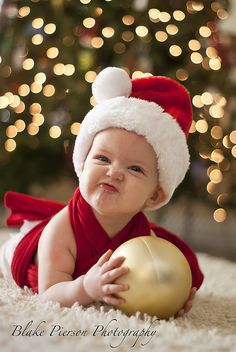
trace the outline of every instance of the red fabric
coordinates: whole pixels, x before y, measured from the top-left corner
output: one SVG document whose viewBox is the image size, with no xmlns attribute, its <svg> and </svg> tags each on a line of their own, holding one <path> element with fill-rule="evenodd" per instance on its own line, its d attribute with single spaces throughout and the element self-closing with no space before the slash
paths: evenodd
<svg viewBox="0 0 236 352">
<path fill-rule="evenodd" d="M 70 220 L 75 236 L 77 248 L 77 256 L 75 268 L 73 275 L 74 279 L 88 271 L 91 266 L 95 264 L 102 254 L 110 248 L 114 250 L 122 243 L 132 238 L 150 233 L 150 228 L 153 229 L 157 236 L 168 240 L 176 245 L 183 253 L 186 257 L 190 265 L 192 271 L 193 285 L 199 288 L 203 280 L 203 276 L 198 265 L 197 258 L 191 249 L 180 238 L 164 229 L 155 225 L 149 223 L 143 213 L 139 213 L 133 217 L 129 223 L 116 235 L 114 239 L 110 239 L 108 235 L 97 221 L 90 207 L 80 194 L 79 188 L 74 194 L 68 205 Z M 5 199 L 5 205 L 11 209 L 11 213 L 6 222 L 11 226 L 20 226 L 24 220 L 41 220 L 43 221 L 30 231 L 19 243 L 14 253 L 12 264 L 12 270 L 13 278 L 20 287 L 26 285 L 32 288 L 34 292 L 38 292 L 38 271 L 37 267 L 33 262 L 33 258 L 37 248 L 39 239 L 44 228 L 53 215 L 54 215 L 64 207 L 63 204 L 31 197 L 13 192 L 7 192 Z M 22 208 L 19 206 L 23 204 Z"/>
<path fill-rule="evenodd" d="M 42 220 L 42 222 L 32 229 L 20 242 L 16 248 L 13 258 L 11 268 L 12 274 L 14 279 L 19 286 L 22 287 L 26 285 L 33 288 L 34 292 L 37 292 L 38 288 L 37 277 L 35 274 L 37 272 L 32 264 L 32 260 L 37 248 L 39 239 L 44 228 L 51 218 L 54 215 L 66 206 L 64 204 L 44 199 L 41 199 L 18 193 L 14 192 L 6 192 L 4 200 L 5 206 L 11 210 L 11 212 L 7 219 L 7 225 L 10 226 L 20 227 L 23 223 L 24 220 L 34 221 L 35 220 Z"/>
<path fill-rule="evenodd" d="M 177 122 L 180 126 L 187 137 L 188 137 L 189 131 L 192 121 L 192 107 L 190 98 L 189 93 L 186 88 L 177 82 L 167 77 L 161 76 L 153 76 L 149 77 L 145 77 L 132 80 L 132 91 L 131 96 L 137 98 L 145 100 L 154 102 L 161 106 L 165 112 L 169 113 Z"/>
<path fill-rule="evenodd" d="M 139 213 L 133 217 L 129 223 L 112 239 L 110 238 L 98 222 L 95 217 L 89 205 L 80 194 L 79 190 L 78 188 L 73 197 L 69 203 L 69 213 L 72 226 L 74 233 L 79 235 L 75 236 L 77 245 L 77 252 L 78 254 L 76 262 L 75 271 L 73 276 L 77 277 L 87 272 L 89 268 L 95 264 L 102 254 L 106 252 L 110 247 L 113 251 L 122 243 L 130 239 L 141 235 L 150 233 L 150 226 L 146 218 L 143 213 Z"/>
<path fill-rule="evenodd" d="M 14 227 L 20 227 L 23 223 L 24 220 L 34 221 L 35 220 L 45 220 L 45 218 L 51 217 L 61 210 L 65 205 L 61 203 L 44 199 L 37 198 L 33 197 L 27 195 L 9 191 L 5 194 L 4 201 L 5 206 L 11 210 L 11 212 L 7 219 L 7 225 Z"/>
</svg>

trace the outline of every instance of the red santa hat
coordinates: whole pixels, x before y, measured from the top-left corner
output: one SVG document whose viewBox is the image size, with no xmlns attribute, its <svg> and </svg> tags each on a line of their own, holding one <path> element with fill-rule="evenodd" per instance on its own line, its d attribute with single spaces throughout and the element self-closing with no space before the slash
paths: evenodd
<svg viewBox="0 0 236 352">
<path fill-rule="evenodd" d="M 189 153 L 186 139 L 187 139 L 192 120 L 192 109 L 188 91 L 180 84 L 169 78 L 162 76 L 153 76 L 135 79 L 131 80 L 126 72 L 120 68 L 108 67 L 100 72 L 97 76 L 92 86 L 92 92 L 97 104 L 86 115 L 81 125 L 80 131 L 76 139 L 73 155 L 73 161 L 75 170 L 78 177 L 80 177 L 86 157 L 90 149 L 96 134 L 101 131 L 111 127 L 122 128 L 136 133 L 145 137 L 147 141 L 153 148 L 157 157 L 159 183 L 163 190 L 165 195 L 165 200 L 155 208 L 159 208 L 168 202 L 177 186 L 181 183 L 189 167 Z"/>
</svg>

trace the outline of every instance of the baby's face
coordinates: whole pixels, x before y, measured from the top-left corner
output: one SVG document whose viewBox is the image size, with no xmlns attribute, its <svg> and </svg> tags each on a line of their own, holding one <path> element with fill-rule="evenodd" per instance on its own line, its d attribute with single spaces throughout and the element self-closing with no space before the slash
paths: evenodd
<svg viewBox="0 0 236 352">
<path fill-rule="evenodd" d="M 95 137 L 91 148 L 85 162 L 83 171 L 80 178 L 80 189 L 82 194 L 85 199 L 92 207 L 94 211 L 102 215 L 132 216 L 146 207 L 149 200 L 156 194 L 158 177 L 156 156 L 154 151 L 150 144 L 141 136 L 123 129 L 111 128 L 98 133 Z"/>
</svg>

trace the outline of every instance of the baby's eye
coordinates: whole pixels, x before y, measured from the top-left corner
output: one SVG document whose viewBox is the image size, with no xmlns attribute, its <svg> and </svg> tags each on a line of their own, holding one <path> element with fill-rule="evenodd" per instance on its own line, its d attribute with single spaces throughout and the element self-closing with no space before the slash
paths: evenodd
<svg viewBox="0 0 236 352">
<path fill-rule="evenodd" d="M 143 173 L 143 172 L 142 168 L 136 165 L 134 165 L 130 167 L 131 170 L 138 173 Z"/>
<path fill-rule="evenodd" d="M 109 162 L 109 160 L 106 156 L 102 155 L 98 155 L 94 158 L 102 162 Z"/>
</svg>

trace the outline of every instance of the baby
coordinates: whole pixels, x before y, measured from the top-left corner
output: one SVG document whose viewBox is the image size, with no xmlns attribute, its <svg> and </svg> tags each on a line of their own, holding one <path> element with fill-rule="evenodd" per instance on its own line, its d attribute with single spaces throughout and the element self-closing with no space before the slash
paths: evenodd
<svg viewBox="0 0 236 352">
<path fill-rule="evenodd" d="M 175 189 L 183 179 L 189 166 L 189 155 L 186 140 L 192 119 L 191 104 L 187 90 L 176 82 L 165 77 L 150 77 L 131 80 L 125 71 L 117 68 L 108 68 L 100 72 L 92 86 L 93 94 L 97 104 L 85 117 L 76 140 L 73 156 L 74 167 L 79 179 L 79 186 L 67 206 L 58 203 L 9 192 L 5 195 L 5 203 L 12 211 L 7 223 L 12 226 L 22 226 L 20 235 L 16 235 L 3 245 L 0 252 L 0 268 L 4 276 L 12 276 L 20 287 L 27 285 L 40 294 L 43 299 L 57 301 L 63 306 L 72 306 L 76 301 L 85 306 L 99 300 L 112 305 L 122 304 L 124 300 L 114 295 L 118 292 L 128 290 L 129 286 L 114 283 L 117 278 L 125 274 L 130 269 L 121 266 L 125 257 L 111 258 L 112 252 L 122 243 L 132 238 L 142 235 L 152 235 L 164 238 L 175 244 L 184 253 L 191 267 L 193 286 L 188 300 L 179 315 L 191 309 L 193 296 L 204 280 L 195 255 L 181 239 L 164 229 L 149 223 L 142 211 L 158 209 L 169 201 Z"/>
</svg>

